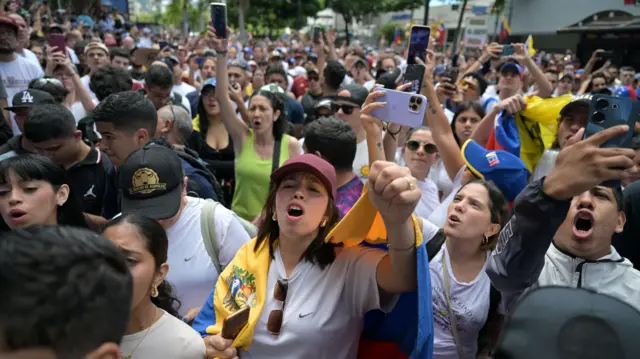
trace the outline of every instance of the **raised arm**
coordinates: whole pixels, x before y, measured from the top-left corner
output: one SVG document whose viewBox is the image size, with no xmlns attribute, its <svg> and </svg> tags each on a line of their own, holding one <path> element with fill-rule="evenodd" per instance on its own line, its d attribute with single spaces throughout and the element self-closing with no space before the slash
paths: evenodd
<svg viewBox="0 0 640 359">
<path fill-rule="evenodd" d="M 215 93 L 217 101 L 220 106 L 221 116 L 225 126 L 231 137 L 234 145 L 234 151 L 237 157 L 239 155 L 245 141 L 249 134 L 249 127 L 242 119 L 237 116 L 229 94 L 229 86 L 227 62 L 226 58 L 227 48 L 227 40 L 217 37 L 214 27 L 209 27 L 209 37 L 210 47 L 217 51 L 216 60 L 216 86 Z M 227 28 L 227 34 L 231 33 L 231 29 Z"/>
<path fill-rule="evenodd" d="M 515 59 L 519 61 L 521 65 L 526 66 L 535 82 L 538 86 L 538 96 L 542 98 L 550 98 L 553 92 L 553 86 L 546 77 L 540 68 L 526 52 L 525 49 L 524 44 L 518 43 L 514 44 L 513 43 L 515 55 L 516 53 Z"/>
</svg>

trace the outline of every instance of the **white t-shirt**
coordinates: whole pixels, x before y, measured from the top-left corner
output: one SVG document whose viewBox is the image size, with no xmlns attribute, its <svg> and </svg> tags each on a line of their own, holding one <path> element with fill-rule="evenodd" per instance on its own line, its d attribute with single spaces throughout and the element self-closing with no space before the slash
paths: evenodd
<svg viewBox="0 0 640 359">
<path fill-rule="evenodd" d="M 386 253 L 379 249 L 360 247 L 348 247 L 338 252 L 334 262 L 323 269 L 307 261 L 300 261 L 288 278 L 278 248 L 274 252 L 274 257 L 269 268 L 267 287 L 267 300 L 256 325 L 252 343 L 248 351 L 239 351 L 239 358 L 281 359 L 286 358 L 343 359 L 356 358 L 359 340 L 364 322 L 364 314 L 371 310 L 378 309 L 388 312 L 394 308 L 398 296 L 380 298 L 376 277 L 376 268 Z M 275 300 L 272 294 L 277 280 L 285 277 L 289 281 L 282 326 L 279 337 L 267 332 L 267 322 L 271 310 L 282 309 L 282 303 Z"/>
<path fill-rule="evenodd" d="M 191 107 L 190 103 L 186 96 L 187 95 L 181 95 L 182 99 L 181 100 L 183 108 L 189 113 L 190 118 L 192 118 Z M 172 91 L 172 98 L 174 97 L 175 91 Z M 238 106 L 234 104 L 236 103 L 233 104 L 236 106 Z"/>
<path fill-rule="evenodd" d="M 124 336 L 120 344 L 120 351 L 124 357 L 132 355 L 128 358 L 135 359 L 162 358 L 183 359 L 206 359 L 204 342 L 198 333 L 182 321 L 165 312 L 163 316 L 158 320 L 149 328 L 140 332 Z"/>
<path fill-rule="evenodd" d="M 368 179 L 369 164 L 367 141 L 365 138 L 364 140 L 357 144 L 356 155 L 353 162 L 353 171 L 365 184 Z"/>
<path fill-rule="evenodd" d="M 181 303 L 180 314 L 184 315 L 190 308 L 200 307 L 204 302 L 216 284 L 219 274 L 206 249 L 201 232 L 200 217 L 204 200 L 199 198 L 187 197 L 187 203 L 176 223 L 166 230 L 169 242 L 167 263 L 171 266 L 166 280 L 173 286 L 176 294 Z M 215 210 L 215 225 L 216 237 L 219 247 L 219 262 L 223 269 L 233 258 L 240 247 L 251 239 L 235 214 L 219 204 Z"/>
<path fill-rule="evenodd" d="M 195 91 L 195 87 L 192 86 L 182 81 L 180 85 L 174 85 L 172 91 L 179 94 L 184 97 L 188 94 Z"/>
<path fill-rule="evenodd" d="M 459 190 L 462 186 L 462 180 L 466 167 L 464 165 L 457 174 L 452 184 L 452 189 L 450 193 L 441 203 L 431 214 L 428 218 L 430 222 L 436 225 L 440 228 L 443 228 L 447 218 L 448 211 L 448 207 Z"/>
<path fill-rule="evenodd" d="M 34 63 L 20 56 L 16 56 L 16 60 L 9 62 L 0 62 L 0 77 L 2 80 L 7 93 L 7 100 L 10 107 L 13 102 L 13 97 L 19 92 L 27 89 L 28 85 L 31 80 L 44 77 L 44 72 L 38 63 Z M 20 134 L 21 132 L 15 122 L 13 113 L 11 113 L 12 126 L 14 135 Z"/>
<path fill-rule="evenodd" d="M 491 285 L 490 280 L 485 271 L 486 263 L 474 280 L 467 283 L 457 281 L 453 272 L 446 246 L 444 244 L 438 253 L 429 263 L 432 288 L 432 307 L 434 319 L 434 358 L 443 359 L 458 359 L 458 354 L 454 338 L 452 333 L 447 303 L 445 297 L 442 260 L 444 255 L 447 261 L 449 277 L 451 305 L 455 313 L 457 328 L 465 358 L 476 358 L 478 333 L 487 321 L 490 304 L 490 293 Z"/>
<path fill-rule="evenodd" d="M 98 100 L 95 93 L 91 90 L 89 85 L 90 81 L 90 75 L 87 74 L 81 78 L 81 81 L 84 86 L 87 90 L 91 96 L 93 100 L 98 101 Z"/>
<path fill-rule="evenodd" d="M 441 198 L 444 199 L 449 196 L 453 188 L 453 183 L 450 178 L 447 172 L 443 162 L 440 157 L 430 169 L 428 178 L 433 181 L 438 189 L 438 191 L 442 193 Z"/>
<path fill-rule="evenodd" d="M 78 122 L 87 116 L 87 112 L 84 107 L 80 101 L 76 101 L 71 107 L 70 110 L 74 116 L 77 125 Z"/>
<path fill-rule="evenodd" d="M 427 178 L 423 181 L 417 181 L 416 184 L 417 186 L 422 192 L 420 201 L 417 205 L 413 213 L 418 216 L 424 218 L 428 218 L 431 213 L 440 205 L 438 189 L 434 182 Z"/>
<path fill-rule="evenodd" d="M 16 52 L 17 55 L 22 57 L 36 64 L 42 69 L 42 67 L 39 61 L 37 56 L 33 52 L 28 49 L 23 49 L 23 53 L 21 54 Z"/>
</svg>

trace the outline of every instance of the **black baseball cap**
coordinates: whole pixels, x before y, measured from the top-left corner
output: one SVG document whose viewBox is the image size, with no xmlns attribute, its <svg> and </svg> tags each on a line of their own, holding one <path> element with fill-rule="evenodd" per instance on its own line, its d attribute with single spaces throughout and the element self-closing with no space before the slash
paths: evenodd
<svg viewBox="0 0 640 359">
<path fill-rule="evenodd" d="M 48 104 L 56 104 L 55 100 L 52 95 L 46 92 L 40 90 L 32 89 L 26 89 L 15 94 L 12 102 L 12 106 L 5 108 L 6 110 L 11 111 L 22 108 L 31 108 L 39 105 Z"/>
<path fill-rule="evenodd" d="M 366 100 L 370 92 L 364 87 L 360 85 L 356 84 L 349 84 L 341 87 L 339 91 L 345 90 L 349 91 L 350 95 L 349 97 L 345 97 L 341 96 L 336 97 L 336 100 L 341 100 L 353 103 L 358 106 L 362 106 Z"/>
<path fill-rule="evenodd" d="M 560 112 L 561 115 L 566 115 L 578 108 L 588 108 L 591 102 L 592 98 L 592 94 L 584 94 L 582 95 L 574 96 L 569 103 L 562 108 Z"/>
<path fill-rule="evenodd" d="M 561 287 L 543 287 L 525 294 L 504 326 L 497 349 L 494 353 L 493 359 L 578 359 L 605 358 L 610 359 L 637 358 L 640 351 L 640 341 L 636 338 L 640 330 L 640 312 L 628 304 L 616 298 L 584 289 Z"/>
<path fill-rule="evenodd" d="M 178 212 L 182 196 L 183 172 L 182 163 L 179 157 L 172 149 L 156 144 L 148 144 L 130 154 L 120 170 L 119 179 L 119 188 L 122 196 L 121 207 L 123 214 L 137 212 L 154 219 L 164 219 L 172 217 Z"/>
</svg>

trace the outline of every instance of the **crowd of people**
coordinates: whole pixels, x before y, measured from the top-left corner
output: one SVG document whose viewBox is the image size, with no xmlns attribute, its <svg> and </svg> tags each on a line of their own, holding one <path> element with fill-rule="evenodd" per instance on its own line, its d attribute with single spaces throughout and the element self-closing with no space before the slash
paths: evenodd
<svg viewBox="0 0 640 359">
<path fill-rule="evenodd" d="M 431 40 L 426 57 L 408 66 L 406 46 L 338 45 L 336 32 L 330 27 L 317 39 L 298 32 L 285 39 L 240 39 L 229 28 L 225 37 L 213 29 L 189 37 L 130 24 L 116 11 L 105 6 L 99 19 L 52 10 L 42 1 L 27 9 L 8 2 L 0 15 L 0 284 L 0 358 L 441 358 L 631 358 L 640 350 L 632 334 L 640 332 L 640 123 L 628 123 L 633 111 L 622 112 L 621 125 L 589 132 L 594 95 L 633 104 L 640 94 L 640 72 L 605 60 L 601 49 L 583 62 L 569 52 L 530 54 L 523 44 L 513 43 L 514 55 L 502 56 L 504 44 L 490 43 L 481 52 L 438 50 Z M 421 126 L 412 128 L 393 120 L 406 115 L 406 109 L 390 108 L 391 123 L 375 118 L 387 94 L 414 86 L 402 80 L 409 66 L 425 67 L 419 91 L 427 103 Z M 248 319 L 228 334 L 244 308 L 250 308 Z"/>
</svg>

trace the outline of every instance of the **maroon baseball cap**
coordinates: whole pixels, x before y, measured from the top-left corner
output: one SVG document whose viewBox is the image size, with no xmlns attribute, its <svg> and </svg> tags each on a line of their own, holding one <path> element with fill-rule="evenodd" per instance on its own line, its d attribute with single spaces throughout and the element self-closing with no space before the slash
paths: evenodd
<svg viewBox="0 0 640 359">
<path fill-rule="evenodd" d="M 333 199 L 337 198 L 337 182 L 335 168 L 329 163 L 320 157 L 312 154 L 302 154 L 289 159 L 280 167 L 271 173 L 271 181 L 274 183 L 278 183 L 286 176 L 293 173 L 307 172 L 316 176 L 325 186 L 327 191 L 331 193 Z"/>
<path fill-rule="evenodd" d="M 12 18 L 8 16 L 3 13 L 0 13 L 0 23 L 6 24 L 14 28 L 15 31 L 19 31 L 19 27 L 16 21 Z"/>
</svg>

